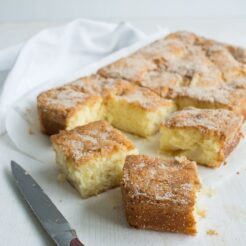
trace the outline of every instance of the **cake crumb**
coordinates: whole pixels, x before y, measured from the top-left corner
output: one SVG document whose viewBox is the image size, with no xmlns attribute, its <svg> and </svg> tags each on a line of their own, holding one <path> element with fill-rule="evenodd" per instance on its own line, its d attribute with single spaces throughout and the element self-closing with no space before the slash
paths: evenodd
<svg viewBox="0 0 246 246">
<path fill-rule="evenodd" d="M 28 134 L 31 135 L 35 134 L 34 133 L 32 129 L 30 127 L 28 130 Z"/>
<path fill-rule="evenodd" d="M 216 194 L 215 190 L 211 188 L 205 188 L 204 190 L 203 188 L 203 193 L 209 197 L 211 198 L 212 197 Z"/>
<path fill-rule="evenodd" d="M 197 213 L 201 218 L 205 218 L 206 216 L 206 211 L 202 209 L 198 209 L 197 212 Z"/>
<path fill-rule="evenodd" d="M 66 178 L 66 177 L 63 173 L 59 173 L 57 176 L 57 180 L 61 182 L 65 182 Z"/>
<path fill-rule="evenodd" d="M 207 230 L 207 235 L 214 236 L 219 234 L 216 230 L 212 229 L 208 229 L 210 230 Z"/>
</svg>

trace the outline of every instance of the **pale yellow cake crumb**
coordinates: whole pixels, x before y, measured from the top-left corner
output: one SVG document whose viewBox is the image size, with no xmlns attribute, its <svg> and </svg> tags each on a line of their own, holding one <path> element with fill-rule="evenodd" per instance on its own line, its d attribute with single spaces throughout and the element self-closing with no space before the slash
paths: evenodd
<svg viewBox="0 0 246 246">
<path fill-rule="evenodd" d="M 213 197 L 216 193 L 214 189 L 210 188 L 206 188 L 204 189 L 203 190 L 204 194 L 208 196 L 209 197 Z"/>
<path fill-rule="evenodd" d="M 210 230 L 207 230 L 207 235 L 214 236 L 219 234 L 216 230 L 212 229 L 208 229 Z"/>
<path fill-rule="evenodd" d="M 197 212 L 197 214 L 200 216 L 198 217 L 205 218 L 206 216 L 206 210 L 202 209 L 198 209 Z"/>
</svg>

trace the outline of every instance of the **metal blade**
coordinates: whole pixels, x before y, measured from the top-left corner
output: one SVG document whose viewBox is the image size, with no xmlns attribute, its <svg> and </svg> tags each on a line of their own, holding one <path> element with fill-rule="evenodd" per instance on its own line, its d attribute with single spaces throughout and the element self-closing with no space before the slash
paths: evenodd
<svg viewBox="0 0 246 246">
<path fill-rule="evenodd" d="M 65 218 L 59 211 L 42 189 L 32 177 L 19 165 L 13 161 L 11 161 L 11 166 L 12 172 L 16 182 L 18 188 L 26 201 L 46 231 L 55 242 L 57 245 L 66 246 L 71 245 L 71 242 L 78 242 L 75 230 L 72 229 L 68 222 Z M 84 245 L 82 244 L 75 244 L 78 245 Z"/>
</svg>

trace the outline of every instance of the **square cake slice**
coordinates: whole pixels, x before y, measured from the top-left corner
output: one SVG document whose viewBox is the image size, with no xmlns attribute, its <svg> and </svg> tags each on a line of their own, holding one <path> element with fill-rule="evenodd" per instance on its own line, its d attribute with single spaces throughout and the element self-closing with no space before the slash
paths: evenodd
<svg viewBox="0 0 246 246">
<path fill-rule="evenodd" d="M 107 116 L 107 120 L 112 123 L 112 125 L 124 131 L 132 133 L 140 136 L 145 137 L 152 135 L 159 130 L 160 124 L 167 115 L 171 112 L 176 111 L 176 106 L 174 102 L 170 100 L 161 98 L 157 94 L 146 88 L 142 88 L 134 85 L 129 84 L 128 86 L 124 88 L 116 94 L 110 94 L 106 100 Z"/>
<path fill-rule="evenodd" d="M 198 176 L 196 163 L 189 160 L 183 157 L 172 159 L 163 159 L 156 157 L 150 157 L 143 155 L 131 155 L 127 156 L 123 171 L 123 179 L 121 185 L 122 194 L 127 220 L 130 225 L 137 228 L 148 229 L 171 232 L 177 232 L 194 235 L 197 231 L 196 226 L 195 214 L 196 194 L 199 190 L 201 185 Z"/>
<path fill-rule="evenodd" d="M 162 123 L 160 133 L 160 149 L 166 153 L 175 156 L 183 155 L 190 159 L 195 161 L 199 164 L 205 165 L 211 167 L 218 167 L 224 162 L 226 158 L 239 142 L 242 136 L 241 128 L 243 123 L 243 118 L 241 115 L 225 109 L 207 109 L 187 108 L 181 111 L 178 111 L 172 114 Z"/>
<path fill-rule="evenodd" d="M 63 86 L 57 88 L 46 91 L 40 94 L 37 99 L 38 111 L 42 129 L 43 132 L 49 135 L 55 134 L 59 132 L 59 130 L 69 130 L 75 127 L 86 124 L 93 121 L 104 119 L 105 115 L 103 101 L 102 97 L 97 95 L 90 95 L 89 93 L 85 93 L 76 89 L 71 86 Z"/>
<path fill-rule="evenodd" d="M 136 154 L 137 151 L 133 143 L 129 140 L 118 130 L 114 128 L 108 123 L 104 121 L 98 121 L 67 131 L 63 131 L 58 134 L 51 137 L 52 144 L 56 154 L 56 161 L 61 170 L 74 187 L 79 191 L 82 197 L 88 197 L 99 193 L 119 185 L 122 177 L 122 171 L 126 156 L 129 154 Z"/>
</svg>

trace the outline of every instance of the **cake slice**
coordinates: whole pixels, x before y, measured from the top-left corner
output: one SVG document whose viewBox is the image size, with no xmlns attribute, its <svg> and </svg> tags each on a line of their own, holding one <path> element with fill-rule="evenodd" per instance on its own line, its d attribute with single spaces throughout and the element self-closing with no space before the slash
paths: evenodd
<svg viewBox="0 0 246 246">
<path fill-rule="evenodd" d="M 129 140 L 118 130 L 114 128 L 108 123 L 104 121 L 98 121 L 67 131 L 63 131 L 58 134 L 51 136 L 52 145 L 56 153 L 56 161 L 59 167 L 66 177 L 71 183 L 80 193 L 83 198 L 92 196 L 111 188 L 115 187 L 119 185 L 122 177 L 122 170 L 125 158 L 128 154 L 136 154 L 137 151 L 133 143 Z"/>
<path fill-rule="evenodd" d="M 172 159 L 163 159 L 155 157 L 150 157 L 143 155 L 128 155 L 123 170 L 123 178 L 121 186 L 123 201 L 127 220 L 130 225 L 137 228 L 148 229 L 171 232 L 177 232 L 194 235 L 197 231 L 194 211 L 196 202 L 196 194 L 200 187 L 200 182 L 198 176 L 196 164 L 183 157 Z"/>
<path fill-rule="evenodd" d="M 236 86 L 231 86 L 223 85 L 225 86 L 210 88 L 191 87 L 175 88 L 170 94 L 169 92 L 169 97 L 175 101 L 179 109 L 182 109 L 186 107 L 192 107 L 214 109 L 222 108 L 230 110 L 241 114 L 246 118 L 246 89 L 242 88 L 236 88 Z"/>
<path fill-rule="evenodd" d="M 107 115 L 107 119 L 111 124 L 117 128 L 127 132 L 135 134 L 140 136 L 145 137 L 152 135 L 158 131 L 161 121 L 171 112 L 176 111 L 176 106 L 174 102 L 170 100 L 161 98 L 155 93 L 148 89 L 129 84 L 129 85 L 120 91 L 116 94 L 112 94 L 107 97 L 106 101 Z"/>
<path fill-rule="evenodd" d="M 218 167 L 224 162 L 226 158 L 239 142 L 242 136 L 241 128 L 243 123 L 243 117 L 240 115 L 225 109 L 207 109 L 187 108 L 173 113 L 162 123 L 160 131 L 160 149 L 167 154 L 174 156 L 178 156 L 183 155 L 199 164 L 211 167 Z"/>
<path fill-rule="evenodd" d="M 45 134 L 51 135 L 57 133 L 61 130 L 69 130 L 77 126 L 87 124 L 87 123 L 105 118 L 105 112 L 102 97 L 97 95 L 91 95 L 87 93 L 77 90 L 71 86 L 63 86 L 57 88 L 46 91 L 40 94 L 37 99 L 39 117 L 40 119 L 42 130 Z"/>
</svg>

